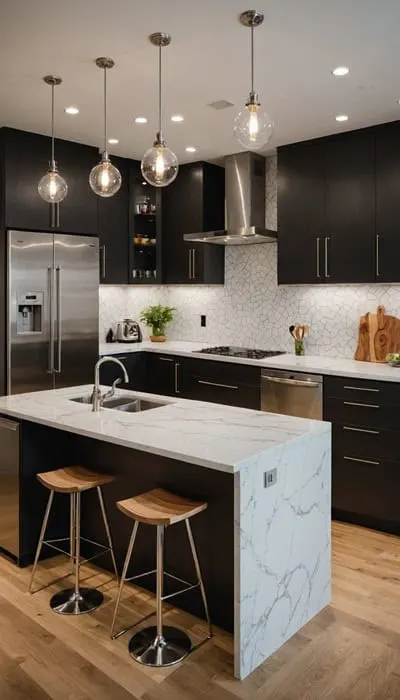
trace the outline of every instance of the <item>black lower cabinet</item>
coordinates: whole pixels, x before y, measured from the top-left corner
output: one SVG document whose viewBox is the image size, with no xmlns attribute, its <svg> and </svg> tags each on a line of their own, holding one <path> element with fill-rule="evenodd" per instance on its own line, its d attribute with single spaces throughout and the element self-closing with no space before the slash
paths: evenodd
<svg viewBox="0 0 400 700">
<path fill-rule="evenodd" d="M 398 495 L 400 487 L 400 424 L 397 417 L 400 412 L 400 387 L 395 383 L 358 380 L 346 378 L 325 377 L 325 403 L 324 418 L 332 422 L 332 496 L 333 516 L 338 519 L 393 533 L 400 534 L 400 510 L 398 504 Z"/>
<path fill-rule="evenodd" d="M 181 379 L 182 386 L 185 398 L 260 410 L 260 370 L 252 366 L 246 366 L 233 363 L 214 362 L 209 360 L 187 359 L 184 364 Z"/>
<path fill-rule="evenodd" d="M 182 380 L 182 370 L 185 359 L 173 355 L 153 354 L 149 353 L 146 358 L 146 391 L 157 394 L 169 396 L 178 396 L 183 393 Z"/>
<path fill-rule="evenodd" d="M 114 363 L 108 362 L 103 364 L 100 369 L 100 380 L 102 385 L 111 386 L 114 381 L 119 378 L 121 379 L 121 388 L 140 391 L 146 390 L 146 358 L 144 353 L 138 352 L 129 352 L 125 354 L 114 354 L 113 357 L 119 360 L 124 364 L 129 376 L 129 384 L 125 385 L 123 374 L 121 368 Z"/>
</svg>

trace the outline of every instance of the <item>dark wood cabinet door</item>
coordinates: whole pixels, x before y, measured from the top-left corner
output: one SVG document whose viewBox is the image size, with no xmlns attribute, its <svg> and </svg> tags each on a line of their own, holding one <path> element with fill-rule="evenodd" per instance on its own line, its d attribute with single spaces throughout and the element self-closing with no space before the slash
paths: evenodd
<svg viewBox="0 0 400 700">
<path fill-rule="evenodd" d="M 400 251 L 400 122 L 394 122 L 377 127 L 376 132 L 376 250 L 377 256 L 375 270 L 377 282 L 400 282 L 400 271 L 398 262 Z"/>
<path fill-rule="evenodd" d="M 372 130 L 364 130 L 341 135 L 326 141 L 326 220 L 325 237 L 323 242 L 324 274 L 329 282 L 372 282 L 375 277 L 375 213 L 374 134 Z"/>
<path fill-rule="evenodd" d="M 40 180 L 47 172 L 51 155 L 51 145 L 48 137 L 12 129 L 4 128 L 2 132 L 4 155 L 4 201 L 5 207 L 4 222 L 5 228 L 11 228 L 44 231 L 51 230 L 50 205 L 42 200 L 38 192 L 38 184 Z"/>
<path fill-rule="evenodd" d="M 68 195 L 60 205 L 57 230 L 67 233 L 86 234 L 97 235 L 98 216 L 97 218 L 98 198 L 91 189 L 89 183 L 90 170 L 96 165 L 100 158 L 98 150 L 92 147 L 61 140 L 56 140 L 56 158 L 60 170 L 68 185 Z"/>
<path fill-rule="evenodd" d="M 177 386 L 176 382 L 177 378 L 177 370 L 176 366 L 177 358 L 172 356 L 164 355 L 149 354 L 147 361 L 147 380 L 146 387 L 148 392 L 162 395 L 171 396 L 175 395 Z"/>
<path fill-rule="evenodd" d="M 281 148 L 278 152 L 278 284 L 322 282 L 324 278 L 323 257 L 325 218 L 324 194 L 325 182 L 325 151 L 323 142 L 317 141 Z"/>
<path fill-rule="evenodd" d="M 181 373 L 181 385 L 185 398 L 260 410 L 260 371 L 257 367 L 240 365 L 233 363 L 214 362 L 210 360 L 186 359 L 183 365 Z"/>
<path fill-rule="evenodd" d="M 129 163 L 127 159 L 112 157 L 112 162 L 120 171 L 122 178 L 121 188 L 112 198 L 98 198 L 98 231 L 100 246 L 100 284 L 128 284 L 129 278 Z"/>
<path fill-rule="evenodd" d="M 220 250 L 217 246 L 187 243 L 183 239 L 184 234 L 199 232 L 215 228 L 222 229 L 224 224 L 224 173 L 223 168 L 200 162 L 181 166 L 177 179 L 162 192 L 162 229 L 163 251 L 163 280 L 167 283 L 199 284 L 204 283 L 213 284 L 224 283 L 224 249 Z"/>
<path fill-rule="evenodd" d="M 114 363 L 104 363 L 100 369 L 100 381 L 102 385 L 111 386 L 116 379 L 121 378 L 120 388 L 141 391 L 146 391 L 143 379 L 145 372 L 145 368 L 146 362 L 145 353 L 140 352 L 131 352 L 123 353 L 123 346 L 120 354 L 114 354 L 113 357 L 120 360 L 126 368 L 129 378 L 129 385 L 124 384 L 123 379 L 122 370 Z"/>
</svg>

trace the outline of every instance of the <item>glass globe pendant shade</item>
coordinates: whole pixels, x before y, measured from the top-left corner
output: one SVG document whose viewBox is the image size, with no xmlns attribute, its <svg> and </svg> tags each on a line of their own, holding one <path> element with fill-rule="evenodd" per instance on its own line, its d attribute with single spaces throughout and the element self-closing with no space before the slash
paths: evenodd
<svg viewBox="0 0 400 700">
<path fill-rule="evenodd" d="M 53 164 L 41 179 L 38 184 L 38 191 L 41 198 L 45 201 L 51 204 L 54 204 L 62 202 L 68 194 L 68 186 L 65 180 L 58 172 L 57 167 Z"/>
<path fill-rule="evenodd" d="M 268 114 L 262 111 L 261 105 L 250 97 L 250 98 L 244 109 L 238 114 L 234 121 L 234 134 L 238 141 L 246 148 L 250 150 L 257 150 L 261 148 L 269 142 L 273 134 L 273 123 Z"/>
<path fill-rule="evenodd" d="M 144 178 L 150 185 L 157 187 L 164 187 L 169 185 L 176 179 L 179 168 L 178 160 L 176 156 L 166 145 L 164 141 L 155 141 L 153 145 L 144 155 L 141 164 L 141 171 Z"/>
<path fill-rule="evenodd" d="M 118 169 L 112 164 L 107 155 L 103 155 L 101 161 L 90 171 L 89 182 L 91 188 L 96 195 L 106 198 L 115 195 L 121 187 L 122 179 L 121 175 Z"/>
</svg>

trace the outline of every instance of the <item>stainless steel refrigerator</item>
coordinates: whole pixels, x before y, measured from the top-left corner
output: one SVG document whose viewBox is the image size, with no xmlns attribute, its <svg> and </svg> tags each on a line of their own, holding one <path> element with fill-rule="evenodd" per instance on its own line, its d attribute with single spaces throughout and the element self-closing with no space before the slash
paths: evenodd
<svg viewBox="0 0 400 700">
<path fill-rule="evenodd" d="M 99 246 L 96 237 L 17 231 L 8 231 L 7 390 L 7 394 L 13 394 L 92 383 L 94 367 L 98 357 L 98 322 Z"/>
</svg>

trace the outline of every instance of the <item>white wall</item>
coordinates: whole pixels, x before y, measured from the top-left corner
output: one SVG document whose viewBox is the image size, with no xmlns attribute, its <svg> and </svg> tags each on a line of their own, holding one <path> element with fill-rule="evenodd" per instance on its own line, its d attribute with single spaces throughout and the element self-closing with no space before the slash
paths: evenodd
<svg viewBox="0 0 400 700">
<path fill-rule="evenodd" d="M 125 317 L 138 319 L 141 308 L 151 303 L 165 303 L 176 307 L 176 317 L 167 330 L 171 339 L 196 340 L 214 344 L 235 344 L 250 347 L 291 350 L 293 342 L 287 330 L 291 323 L 310 323 L 311 331 L 305 350 L 310 354 L 351 358 L 356 348 L 359 316 L 367 311 L 375 311 L 377 305 L 383 303 L 389 313 L 400 315 L 400 285 L 349 285 L 277 286 L 277 244 L 270 244 L 226 248 L 226 282 L 224 287 L 197 287 L 187 286 L 165 287 L 100 287 L 100 336 L 102 341 L 109 327 Z M 267 227 L 276 228 L 276 157 L 267 159 Z M 207 314 L 207 328 L 200 327 L 200 314 Z"/>
</svg>

